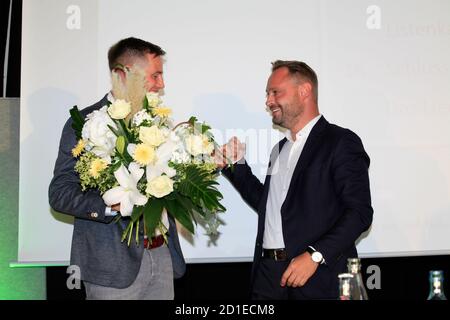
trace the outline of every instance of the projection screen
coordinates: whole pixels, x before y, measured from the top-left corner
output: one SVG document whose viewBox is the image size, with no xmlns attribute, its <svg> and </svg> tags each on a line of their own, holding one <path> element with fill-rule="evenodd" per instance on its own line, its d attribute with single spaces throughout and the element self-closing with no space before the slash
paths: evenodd
<svg viewBox="0 0 450 320">
<path fill-rule="evenodd" d="M 450 1 L 374 1 L 356 0 L 326 1 L 284 0 L 280 1 L 256 0 L 181 1 L 115 0 L 23 0 L 22 80 L 21 91 L 19 241 L 18 264 L 66 264 L 69 259 L 73 219 L 49 209 L 47 192 L 57 154 L 61 130 L 73 105 L 83 108 L 100 100 L 110 89 L 107 53 L 109 47 L 122 38 L 133 36 L 158 44 L 166 51 L 164 76 L 166 84 L 164 102 L 173 109 L 176 121 L 183 121 L 194 115 L 211 125 L 220 144 L 235 135 L 247 143 L 247 157 L 255 174 L 263 181 L 271 148 L 283 135 L 273 127 L 265 105 L 265 87 L 272 61 L 279 59 L 305 60 L 319 76 L 319 109 L 328 121 L 353 130 L 360 136 L 371 159 L 370 173 L 374 220 L 372 228 L 357 241 L 361 257 L 450 254 L 450 59 Z M 227 212 L 219 215 L 223 223 L 216 238 L 205 237 L 205 230 L 200 226 L 192 237 L 181 229 L 182 247 L 188 262 L 251 261 L 258 217 L 243 201 L 226 179 L 220 177 L 220 187 Z"/>
</svg>

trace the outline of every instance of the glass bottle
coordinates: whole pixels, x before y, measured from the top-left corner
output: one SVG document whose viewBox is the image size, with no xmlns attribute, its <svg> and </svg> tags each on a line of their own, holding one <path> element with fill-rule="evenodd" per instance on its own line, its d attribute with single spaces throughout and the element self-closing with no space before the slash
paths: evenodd
<svg viewBox="0 0 450 320">
<path fill-rule="evenodd" d="M 441 270 L 433 270 L 429 272 L 430 290 L 429 295 L 427 300 L 447 300 L 443 291 L 444 279 L 443 271 Z"/>
<path fill-rule="evenodd" d="M 339 281 L 339 300 L 353 300 L 351 294 L 352 290 L 351 289 L 352 285 L 353 275 L 348 273 L 343 273 L 338 275 Z"/>
<path fill-rule="evenodd" d="M 348 272 L 349 273 L 353 275 L 352 283 L 353 282 L 351 295 L 353 299 L 354 300 L 368 300 L 368 295 L 364 285 L 363 279 L 361 273 L 361 266 L 360 259 L 358 258 L 349 258 L 347 262 Z"/>
</svg>

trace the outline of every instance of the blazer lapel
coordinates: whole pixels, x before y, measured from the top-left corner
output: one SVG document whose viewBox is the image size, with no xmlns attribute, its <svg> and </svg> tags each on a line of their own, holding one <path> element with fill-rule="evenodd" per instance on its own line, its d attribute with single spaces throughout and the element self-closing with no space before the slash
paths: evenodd
<svg viewBox="0 0 450 320">
<path fill-rule="evenodd" d="M 322 115 L 316 124 L 312 129 L 310 133 L 303 149 L 300 156 L 290 182 L 289 190 L 281 209 L 281 212 L 283 212 L 283 208 L 286 203 L 289 203 L 289 199 L 296 190 L 295 185 L 295 181 L 300 178 L 305 168 L 307 168 L 312 159 L 315 152 L 320 146 L 319 140 L 328 127 L 329 123 Z"/>
<path fill-rule="evenodd" d="M 284 145 L 287 141 L 287 138 L 284 138 L 272 149 L 269 161 L 268 168 L 266 176 L 266 178 L 271 176 L 274 169 L 276 170 L 278 169 L 274 167 L 277 163 L 277 161 L 276 161 Z"/>
<path fill-rule="evenodd" d="M 270 178 L 280 152 L 287 140 L 286 138 L 283 138 L 271 151 L 269 162 L 264 184 L 264 188 L 262 197 L 260 202 L 260 206 L 258 211 L 260 216 L 265 214 L 266 206 L 270 184 Z"/>
</svg>

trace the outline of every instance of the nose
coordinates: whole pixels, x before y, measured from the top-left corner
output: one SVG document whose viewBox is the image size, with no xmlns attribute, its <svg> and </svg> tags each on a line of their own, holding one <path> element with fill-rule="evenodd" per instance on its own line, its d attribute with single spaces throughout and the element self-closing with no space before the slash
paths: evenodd
<svg viewBox="0 0 450 320">
<path fill-rule="evenodd" d="M 272 95 L 268 94 L 266 98 L 266 106 L 270 108 L 274 103 L 274 99 Z"/>
<path fill-rule="evenodd" d="M 156 83 L 158 87 L 159 90 L 164 89 L 165 85 L 164 80 L 162 75 L 160 75 L 157 80 L 157 83 Z"/>
<path fill-rule="evenodd" d="M 153 92 L 158 92 L 163 89 L 164 89 L 165 86 L 163 77 L 160 74 L 159 76 L 152 78 L 148 82 L 149 87 L 147 89 L 148 91 Z"/>
</svg>

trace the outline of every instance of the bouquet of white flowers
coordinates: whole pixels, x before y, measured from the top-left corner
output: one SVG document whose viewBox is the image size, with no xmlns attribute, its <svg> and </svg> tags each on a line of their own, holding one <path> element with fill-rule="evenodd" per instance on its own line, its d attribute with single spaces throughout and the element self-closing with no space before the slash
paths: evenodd
<svg viewBox="0 0 450 320">
<path fill-rule="evenodd" d="M 120 214 L 116 220 L 129 216 L 129 224 L 123 234 L 122 241 L 126 239 L 129 246 L 135 229 L 135 236 L 137 244 L 140 218 L 143 217 L 145 231 L 150 238 L 158 228 L 163 235 L 167 231 L 161 221 L 162 214 L 164 209 L 193 234 L 197 214 L 205 218 L 211 217 L 218 212 L 226 211 L 220 202 L 222 195 L 216 188 L 217 170 L 212 156 L 215 146 L 214 139 L 209 126 L 192 117 L 187 121 L 174 126 L 170 117 L 171 109 L 163 106 L 161 98 L 155 93 L 146 93 L 140 110 L 132 114 L 132 106 L 127 100 L 119 99 L 91 113 L 84 119 L 75 105 L 70 111 L 78 143 L 72 150 L 73 156 L 77 158 L 75 169 L 79 174 L 82 190 L 90 188 L 98 189 L 102 195 L 103 199 L 108 206 L 120 204 Z"/>
</svg>

